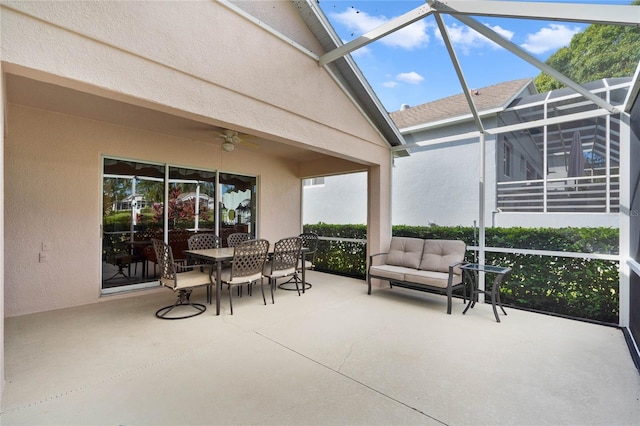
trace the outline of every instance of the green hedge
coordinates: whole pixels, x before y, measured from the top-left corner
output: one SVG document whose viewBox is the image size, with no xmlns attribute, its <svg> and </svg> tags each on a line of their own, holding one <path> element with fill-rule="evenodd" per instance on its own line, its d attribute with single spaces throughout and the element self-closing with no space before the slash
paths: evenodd
<svg viewBox="0 0 640 426">
<path fill-rule="evenodd" d="M 501 288 L 501 295 L 504 304 L 520 308 L 529 309 L 566 316 L 614 324 L 618 324 L 618 298 L 619 270 L 617 261 L 556 256 L 544 256 L 486 252 L 486 263 L 511 267 L 513 271 L 505 280 Z M 544 250 L 566 252 L 618 254 L 618 230 L 609 228 L 486 228 L 486 246 L 494 247 Z M 366 244 L 360 243 L 321 240 L 316 259 L 316 270 L 364 279 L 366 274 Z M 444 239 L 461 239 L 469 246 L 477 245 L 477 230 L 471 227 L 411 226 L 393 226 L 392 235 L 423 238 Z M 320 223 L 304 226 L 304 232 L 314 232 L 323 237 L 366 239 L 366 225 L 333 225 Z M 468 250 L 466 261 L 473 261 L 475 251 Z M 491 285 L 491 275 L 487 274 L 487 286 Z"/>
</svg>

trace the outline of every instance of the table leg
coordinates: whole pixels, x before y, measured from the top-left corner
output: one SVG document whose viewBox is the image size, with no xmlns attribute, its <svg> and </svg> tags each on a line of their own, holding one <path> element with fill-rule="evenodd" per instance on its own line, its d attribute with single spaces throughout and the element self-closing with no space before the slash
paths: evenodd
<svg viewBox="0 0 640 426">
<path fill-rule="evenodd" d="M 506 313 L 501 303 L 500 294 L 500 285 L 503 278 L 505 274 L 498 274 L 494 280 L 493 286 L 490 293 L 493 312 L 497 322 L 499 323 L 501 322 L 497 311 L 496 302 L 499 306 L 502 311 L 506 316 Z"/>
<path fill-rule="evenodd" d="M 221 282 L 222 270 L 222 261 L 217 261 L 216 264 L 216 315 L 220 315 L 220 295 L 222 286 Z"/>
<path fill-rule="evenodd" d="M 304 267 L 304 263 L 303 261 L 302 276 L 302 293 L 305 293 L 306 281 L 306 267 Z"/>
<path fill-rule="evenodd" d="M 463 312 L 464 315 L 470 307 L 472 308 L 475 304 L 475 299 L 477 296 L 476 286 L 477 286 L 476 282 L 477 276 L 476 277 L 474 273 L 473 277 L 469 271 L 465 269 L 464 272 L 470 284 L 470 294 L 469 301 Z"/>
</svg>

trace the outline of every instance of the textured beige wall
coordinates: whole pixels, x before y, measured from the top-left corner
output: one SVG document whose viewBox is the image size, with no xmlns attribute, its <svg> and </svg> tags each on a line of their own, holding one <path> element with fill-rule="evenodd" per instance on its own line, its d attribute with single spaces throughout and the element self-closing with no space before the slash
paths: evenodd
<svg viewBox="0 0 640 426">
<path fill-rule="evenodd" d="M 1 35 L 4 61 L 20 66 L 20 73 L 28 74 L 29 69 L 44 71 L 51 82 L 77 88 L 166 111 L 211 118 L 216 124 L 243 130 L 256 130 L 279 141 L 330 151 L 346 159 L 375 164 L 389 156 L 388 149 L 381 137 L 347 98 L 329 74 L 310 56 L 216 2 L 13 2 L 3 2 Z M 289 23 L 301 33 L 305 28 L 300 19 Z M 280 2 L 274 13 L 294 6 L 289 2 Z"/>
<path fill-rule="evenodd" d="M 103 155 L 249 174 L 258 176 L 259 192 L 258 236 L 274 241 L 282 237 L 299 234 L 300 228 L 300 181 L 297 175 L 297 164 L 265 155 L 239 150 L 229 153 L 222 152 L 218 145 L 191 141 L 11 104 L 8 111 L 11 131 L 5 142 L 5 198 L 8 248 L 6 255 L 5 316 L 11 316 L 95 302 L 99 300 L 101 280 L 100 270 L 101 177 Z M 47 263 L 38 263 L 42 241 L 51 242 Z"/>
<path fill-rule="evenodd" d="M 5 272 L 4 263 L 5 256 L 4 251 L 4 189 L 2 191 L 3 196 L 0 199 L 0 259 L 4 259 L 0 264 L 0 407 L 2 403 L 2 398 L 5 381 L 4 355 L 4 333 L 5 303 L 4 290 L 5 286 L 4 281 Z M 6 93 L 4 81 L 4 74 L 0 65 L 0 188 L 4 188 L 4 146 L 5 122 Z"/>
<path fill-rule="evenodd" d="M 379 215 L 369 232 L 376 244 L 388 218 L 385 205 L 389 200 L 390 152 L 386 143 L 316 59 L 217 2 L 2 1 L 0 37 L 3 71 L 190 118 L 197 118 L 213 124 L 251 132 L 284 143 L 327 153 L 340 160 L 306 164 L 290 162 L 238 150 L 223 158 L 217 146 L 119 127 L 105 123 L 10 105 L 5 153 L 6 179 L 5 206 L 8 249 L 5 255 L 5 317 L 93 302 L 99 297 L 100 158 L 101 154 L 257 175 L 260 187 L 259 236 L 272 240 L 300 231 L 300 176 L 354 171 L 353 162 L 363 165 L 357 170 L 376 169 L 375 192 L 368 210 Z M 283 14 L 271 22 L 289 37 L 295 37 L 308 49 L 318 49 L 300 18 L 295 19 L 294 5 L 284 0 L 260 11 Z M 41 241 L 49 241 L 53 245 L 48 264 L 37 263 Z"/>
</svg>

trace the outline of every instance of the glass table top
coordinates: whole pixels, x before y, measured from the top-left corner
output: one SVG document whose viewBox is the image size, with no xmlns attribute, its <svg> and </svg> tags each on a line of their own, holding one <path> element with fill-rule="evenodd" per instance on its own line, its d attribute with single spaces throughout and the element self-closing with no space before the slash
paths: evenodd
<svg viewBox="0 0 640 426">
<path fill-rule="evenodd" d="M 467 263 L 460 266 L 460 268 L 472 271 L 480 271 L 493 273 L 500 274 L 504 274 L 510 271 L 511 268 L 499 266 L 490 265 L 486 265 L 474 263 Z"/>
</svg>

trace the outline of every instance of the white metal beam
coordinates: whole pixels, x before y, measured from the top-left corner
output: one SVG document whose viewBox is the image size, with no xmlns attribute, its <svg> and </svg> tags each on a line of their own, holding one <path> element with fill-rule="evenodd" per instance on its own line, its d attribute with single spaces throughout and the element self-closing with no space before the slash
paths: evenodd
<svg viewBox="0 0 640 426">
<path fill-rule="evenodd" d="M 415 22 L 429 15 L 433 10 L 429 5 L 425 4 L 390 21 L 350 42 L 343 45 L 321 56 L 318 65 L 323 66 L 368 44 L 398 30 Z"/>
<path fill-rule="evenodd" d="M 391 151 L 405 151 L 414 148 L 430 146 L 438 144 L 457 141 L 475 138 L 479 138 L 480 132 L 478 131 L 474 131 L 466 133 L 453 135 L 439 138 L 434 138 L 422 141 L 410 143 L 398 146 L 392 147 Z"/>
<path fill-rule="evenodd" d="M 608 111 L 601 109 L 593 110 L 567 115 L 537 120 L 506 126 L 491 128 L 484 130 L 488 134 L 494 135 L 545 126 L 549 126 L 574 121 L 599 117 L 609 115 Z"/>
<path fill-rule="evenodd" d="M 454 17 L 466 25 L 513 53 L 519 57 L 533 65 L 565 85 L 573 89 L 580 94 L 602 108 L 612 113 L 619 112 L 618 110 L 607 102 L 551 67 L 523 50 L 518 46 L 504 38 L 486 26 L 467 16 L 463 16 L 459 15 Z"/>
<path fill-rule="evenodd" d="M 526 2 L 485 0 L 481 1 L 475 0 L 448 0 L 444 2 L 437 0 L 428 0 L 431 6 L 439 12 L 454 15 L 467 15 L 501 17 L 540 20 L 554 20 L 558 21 L 640 26 L 640 7 L 628 5 L 607 5 L 555 3 Z"/>
<path fill-rule="evenodd" d="M 640 91 L 640 62 L 639 62 L 635 72 L 632 80 L 632 84 L 628 90 L 626 98 L 624 102 L 624 110 L 626 113 L 630 113 L 634 102 L 638 99 L 638 95 Z"/>
<path fill-rule="evenodd" d="M 481 132 L 484 130 L 483 125 L 474 102 L 472 98 L 454 49 L 451 42 L 445 25 L 442 18 L 439 14 L 435 14 L 434 16 L 453 65 L 463 90 L 463 93 L 473 116 L 476 127 Z"/>
</svg>

